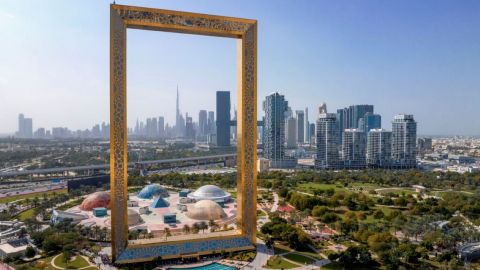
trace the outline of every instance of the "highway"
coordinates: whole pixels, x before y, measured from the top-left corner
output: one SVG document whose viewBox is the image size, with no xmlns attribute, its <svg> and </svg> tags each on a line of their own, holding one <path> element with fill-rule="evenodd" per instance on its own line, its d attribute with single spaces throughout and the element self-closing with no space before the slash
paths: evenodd
<svg viewBox="0 0 480 270">
<path fill-rule="evenodd" d="M 98 170 L 105 170 L 110 168 L 110 164 L 102 164 L 100 165 L 91 165 L 68 167 L 49 168 L 41 169 L 28 170 L 9 172 L 0 172 L 0 178 L 8 177 L 12 177 L 26 175 L 45 174 L 66 172 L 75 171 Z M 155 160 L 135 162 L 129 162 L 127 167 L 133 167 L 137 164 L 143 165 L 164 164 L 184 162 L 194 161 L 199 163 L 207 161 L 212 161 L 225 160 L 231 158 L 236 158 L 237 154 L 235 153 L 233 154 L 228 154 L 194 157 L 182 158 Z"/>
</svg>

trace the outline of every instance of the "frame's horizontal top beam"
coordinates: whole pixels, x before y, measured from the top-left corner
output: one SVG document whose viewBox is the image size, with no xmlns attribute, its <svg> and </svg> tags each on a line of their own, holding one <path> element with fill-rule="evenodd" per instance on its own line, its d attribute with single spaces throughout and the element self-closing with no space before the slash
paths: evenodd
<svg viewBox="0 0 480 270">
<path fill-rule="evenodd" d="M 117 11 L 125 24 L 128 28 L 149 30 L 153 30 L 191 34 L 215 36 L 235 38 L 242 38 L 243 34 L 252 26 L 256 24 L 257 20 L 212 15 L 159 9 L 127 6 L 123 5 L 116 5 L 112 4 L 112 9 Z"/>
</svg>

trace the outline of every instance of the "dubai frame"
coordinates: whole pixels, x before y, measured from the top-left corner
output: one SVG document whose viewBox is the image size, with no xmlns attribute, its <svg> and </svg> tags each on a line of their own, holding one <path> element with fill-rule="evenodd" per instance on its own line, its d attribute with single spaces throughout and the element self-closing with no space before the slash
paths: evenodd
<svg viewBox="0 0 480 270">
<path fill-rule="evenodd" d="M 256 149 L 257 127 L 256 119 L 257 111 L 257 21 L 253 20 L 174 11 L 112 4 L 110 10 L 110 147 L 111 188 L 112 256 L 115 263 L 128 263 L 146 261 L 156 259 L 178 258 L 194 254 L 199 255 L 225 251 L 245 250 L 254 248 L 256 241 Z M 237 135 L 238 139 L 237 154 L 237 230 L 235 234 L 199 238 L 158 242 L 136 243 L 128 240 L 127 194 L 127 145 L 126 48 L 127 28 L 212 36 L 232 38 L 237 39 L 237 65 L 238 96 Z"/>
</svg>

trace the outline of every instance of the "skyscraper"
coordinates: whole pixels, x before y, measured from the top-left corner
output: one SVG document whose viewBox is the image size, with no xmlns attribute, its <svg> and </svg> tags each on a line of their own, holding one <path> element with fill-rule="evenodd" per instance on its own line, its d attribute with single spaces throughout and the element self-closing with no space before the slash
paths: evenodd
<svg viewBox="0 0 480 270">
<path fill-rule="evenodd" d="M 162 116 L 158 117 L 158 134 L 160 138 L 165 138 L 165 127 L 164 118 L 165 117 Z"/>
<path fill-rule="evenodd" d="M 330 113 L 320 113 L 317 120 L 316 129 L 316 136 L 317 156 L 315 162 L 316 168 L 323 169 L 336 169 L 341 167 L 338 149 L 338 128 L 336 120 L 336 114 Z"/>
<path fill-rule="evenodd" d="M 304 142 L 306 143 L 310 143 L 310 139 L 309 132 L 310 132 L 309 128 L 308 111 L 308 107 L 305 108 L 304 119 Z"/>
<path fill-rule="evenodd" d="M 380 129 L 381 127 L 381 115 L 372 113 L 371 112 L 367 112 L 364 116 L 365 117 L 360 118 L 359 121 L 358 128 L 362 130 L 367 133 L 368 132 L 372 129 Z"/>
<path fill-rule="evenodd" d="M 392 132 L 381 129 L 372 129 L 368 132 L 367 139 L 367 154 L 366 152 L 367 165 L 368 167 L 383 168 L 390 166 L 391 160 Z"/>
<path fill-rule="evenodd" d="M 189 118 L 188 113 L 185 118 L 186 133 L 186 138 L 190 140 L 194 140 L 195 138 L 195 131 L 193 123 L 193 121 L 192 117 L 190 117 Z"/>
<path fill-rule="evenodd" d="M 297 110 L 296 112 L 297 126 L 297 141 L 299 144 L 305 142 L 305 116 L 304 111 L 300 110 Z"/>
<path fill-rule="evenodd" d="M 25 119 L 24 114 L 19 114 L 18 121 L 18 127 L 17 136 L 21 138 L 33 138 L 33 122 L 32 118 L 26 118 Z"/>
<path fill-rule="evenodd" d="M 392 125 L 392 161 L 394 166 L 401 168 L 416 168 L 416 148 L 417 124 L 414 119 L 413 115 L 400 114 L 395 116 Z"/>
<path fill-rule="evenodd" d="M 215 132 L 215 115 L 214 111 L 208 111 L 208 133 L 210 134 L 214 134 Z"/>
<path fill-rule="evenodd" d="M 230 101 L 230 91 L 216 91 L 216 113 L 217 117 L 216 124 L 216 132 L 217 146 L 221 147 L 225 147 L 230 146 L 230 125 L 231 119 L 230 112 L 231 108 Z"/>
<path fill-rule="evenodd" d="M 185 120 L 182 115 L 180 110 L 179 99 L 179 91 L 178 86 L 177 84 L 177 88 L 176 107 L 176 117 L 175 132 L 177 137 L 184 137 L 185 135 Z"/>
<path fill-rule="evenodd" d="M 369 112 L 372 113 L 374 112 L 374 105 L 366 105 L 352 105 L 343 109 L 337 110 L 337 120 L 339 124 L 340 136 L 339 140 L 342 141 L 343 137 L 343 133 L 345 129 L 358 128 L 359 120 L 364 117 L 365 114 Z"/>
<path fill-rule="evenodd" d="M 296 118 L 292 117 L 288 117 L 286 121 L 286 147 L 289 148 L 296 148 L 297 146 L 297 136 L 296 138 L 297 130 L 297 123 Z"/>
<path fill-rule="evenodd" d="M 208 128 L 207 111 L 205 110 L 200 110 L 199 115 L 199 123 L 198 121 L 199 127 L 199 134 L 197 135 L 203 136 L 208 134 Z"/>
<path fill-rule="evenodd" d="M 345 129 L 344 132 L 342 145 L 343 161 L 346 168 L 357 169 L 365 168 L 366 164 L 366 135 L 363 130 L 357 129 Z"/>
<path fill-rule="evenodd" d="M 288 109 L 288 104 L 283 95 L 279 95 L 278 91 L 267 96 L 263 104 L 263 109 L 265 113 L 264 128 L 265 135 L 264 142 L 264 157 L 270 160 L 271 167 L 283 167 L 283 160 L 287 160 L 285 154 L 285 115 Z"/>
</svg>

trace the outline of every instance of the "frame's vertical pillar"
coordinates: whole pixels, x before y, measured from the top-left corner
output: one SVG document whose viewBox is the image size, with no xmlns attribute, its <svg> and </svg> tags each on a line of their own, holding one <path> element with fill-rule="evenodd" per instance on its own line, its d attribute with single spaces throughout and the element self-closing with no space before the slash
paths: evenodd
<svg viewBox="0 0 480 270">
<path fill-rule="evenodd" d="M 237 172 L 238 176 L 237 187 L 238 200 L 237 207 L 238 225 L 241 229 L 242 233 L 251 240 L 254 245 L 256 241 L 256 214 L 257 172 L 256 168 L 257 156 L 257 87 L 256 75 L 257 63 L 257 26 L 255 22 L 248 29 L 238 41 L 238 55 L 237 59 L 238 63 L 238 110 L 237 133 L 238 137 L 237 148 Z"/>
<path fill-rule="evenodd" d="M 126 102 L 126 26 L 117 11 L 111 7 L 110 21 L 110 121 L 111 125 L 110 134 L 110 175 L 111 197 L 111 213 L 112 253 L 113 261 L 115 261 L 118 255 L 125 249 L 128 240 L 127 207 L 127 203 L 125 199 L 127 196 L 127 171 L 128 165 L 127 161 Z"/>
</svg>

